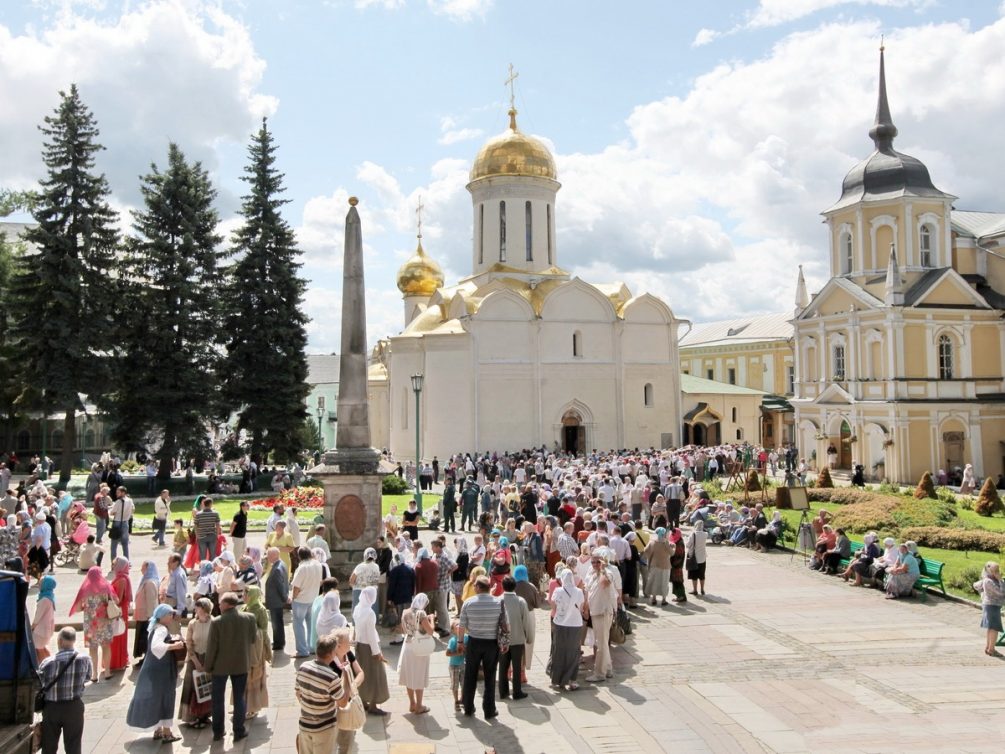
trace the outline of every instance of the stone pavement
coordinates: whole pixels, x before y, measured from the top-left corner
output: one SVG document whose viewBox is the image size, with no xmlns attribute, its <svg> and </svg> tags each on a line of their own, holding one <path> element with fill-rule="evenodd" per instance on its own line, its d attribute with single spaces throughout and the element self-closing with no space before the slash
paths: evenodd
<svg viewBox="0 0 1005 754">
<path fill-rule="evenodd" d="M 800 557 L 710 546 L 708 593 L 681 606 L 646 607 L 633 613 L 635 631 L 624 646 L 614 649 L 615 679 L 563 695 L 550 690 L 543 669 L 547 659 L 547 617 L 537 612 L 539 642 L 534 649 L 528 700 L 499 702 L 500 716 L 491 722 L 467 717 L 454 713 L 444 655 L 434 654 L 425 702 L 432 710 L 424 716 L 408 716 L 405 692 L 396 686 L 396 647 L 387 647 L 392 698 L 387 719 L 370 718 L 356 739 L 359 753 L 466 754 L 494 747 L 499 754 L 680 751 L 691 752 L 986 752 L 1000 749 L 1005 736 L 1001 713 L 1005 698 L 1005 664 L 984 654 L 979 611 L 932 596 L 925 604 L 912 600 L 885 601 L 875 590 L 851 588 L 839 579 L 804 570 Z M 293 692 L 294 660 L 283 656 L 270 671 L 271 708 L 250 726 L 251 737 L 235 746 L 230 738 L 213 745 L 210 730 L 181 729 L 184 739 L 171 747 L 177 751 L 294 754 L 298 711 Z M 126 728 L 124 720 L 135 677 L 132 671 L 86 688 L 87 715 L 83 751 L 105 754 L 167 752 L 170 747 L 149 741 L 150 734 Z M 63 581 L 58 596 L 62 615 L 76 591 Z M 134 563 L 149 552 L 149 540 L 137 537 Z M 167 551 L 157 551 L 159 565 Z"/>
</svg>

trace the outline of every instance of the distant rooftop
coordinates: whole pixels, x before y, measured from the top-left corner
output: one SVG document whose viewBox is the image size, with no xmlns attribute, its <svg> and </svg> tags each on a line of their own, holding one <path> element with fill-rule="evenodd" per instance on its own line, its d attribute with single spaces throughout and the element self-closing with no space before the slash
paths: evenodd
<svg viewBox="0 0 1005 754">
<path fill-rule="evenodd" d="M 981 212 L 974 211 L 952 210 L 951 215 L 951 223 L 954 230 L 961 235 L 979 238 L 997 235 L 1005 233 L 1005 213 Z"/>
<path fill-rule="evenodd" d="M 793 336 L 793 328 L 790 322 L 792 315 L 788 313 L 776 313 L 715 322 L 695 324 L 689 332 L 680 339 L 680 348 L 717 346 L 731 344 L 746 344 L 759 342 L 787 340 Z"/>
<path fill-rule="evenodd" d="M 686 394 L 716 394 L 762 396 L 767 395 L 766 392 L 737 385 L 705 379 L 688 374 L 680 373 L 681 391 Z"/>
<path fill-rule="evenodd" d="M 338 384 L 340 373 L 340 357 L 336 354 L 307 354 L 308 374 L 307 383 L 312 386 L 327 384 Z"/>
</svg>

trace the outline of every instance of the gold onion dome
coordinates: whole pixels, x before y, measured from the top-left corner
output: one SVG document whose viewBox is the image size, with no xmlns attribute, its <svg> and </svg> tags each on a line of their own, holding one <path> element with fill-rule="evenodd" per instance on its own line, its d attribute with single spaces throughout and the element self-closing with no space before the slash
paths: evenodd
<svg viewBox="0 0 1005 754">
<path fill-rule="evenodd" d="M 415 254 L 404 263 L 400 268 L 397 275 L 397 287 L 405 296 L 419 295 L 428 297 L 443 285 L 445 279 L 441 267 L 424 252 L 420 238 Z"/>
<path fill-rule="evenodd" d="M 553 156 L 542 142 L 519 131 L 516 122 L 516 110 L 509 110 L 510 126 L 504 133 L 492 138 L 482 147 L 474 161 L 470 174 L 470 181 L 492 176 L 524 176 L 545 178 L 557 180 L 557 171 Z"/>
</svg>

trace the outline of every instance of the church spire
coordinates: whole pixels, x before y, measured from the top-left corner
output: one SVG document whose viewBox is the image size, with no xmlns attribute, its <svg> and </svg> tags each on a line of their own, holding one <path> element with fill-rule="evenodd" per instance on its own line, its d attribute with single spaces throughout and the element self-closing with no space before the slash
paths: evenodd
<svg viewBox="0 0 1005 754">
<path fill-rule="evenodd" d="M 795 299 L 795 316 L 799 316 L 804 309 L 809 305 L 809 299 L 805 279 L 803 273 L 802 265 L 799 265 L 799 269 Z"/>
<path fill-rule="evenodd" d="M 892 242 L 890 248 L 890 252 L 885 284 L 885 303 L 889 306 L 902 306 L 904 303 L 904 296 L 903 281 L 899 269 L 895 246 Z"/>
<path fill-rule="evenodd" d="M 898 135 L 898 129 L 893 123 L 887 96 L 885 73 L 885 60 L 884 56 L 885 46 L 881 44 L 880 52 L 879 90 L 875 122 L 868 133 L 874 142 L 877 151 L 884 152 L 892 151 L 893 139 Z"/>
</svg>

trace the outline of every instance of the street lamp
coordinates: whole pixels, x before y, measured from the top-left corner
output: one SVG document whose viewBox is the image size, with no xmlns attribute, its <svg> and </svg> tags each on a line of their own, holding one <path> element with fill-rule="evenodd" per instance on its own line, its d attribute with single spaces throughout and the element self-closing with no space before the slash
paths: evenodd
<svg viewBox="0 0 1005 754">
<path fill-rule="evenodd" d="M 318 449 L 320 455 L 324 453 L 322 434 L 322 419 L 325 409 L 325 396 L 318 396 L 317 401 L 317 407 L 316 411 L 317 415 L 318 435 Z"/>
<path fill-rule="evenodd" d="M 421 450 L 420 441 L 420 395 L 422 390 L 424 377 L 422 374 L 413 374 L 411 377 L 412 386 L 415 396 L 415 450 L 416 458 L 415 481 L 415 498 L 418 510 L 421 516 L 422 510 L 422 496 L 420 482 Z"/>
</svg>

